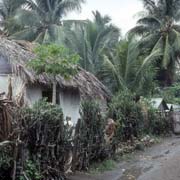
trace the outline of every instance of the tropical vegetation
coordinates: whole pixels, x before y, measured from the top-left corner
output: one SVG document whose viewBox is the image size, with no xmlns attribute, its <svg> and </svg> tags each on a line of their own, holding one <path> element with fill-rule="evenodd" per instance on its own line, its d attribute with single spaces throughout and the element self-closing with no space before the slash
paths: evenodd
<svg viewBox="0 0 180 180">
<path fill-rule="evenodd" d="M 54 0 L 56 1 L 48 0 L 43 1 L 41 0 L 18 0 L 14 1 L 10 0 L 7 1 L 3 0 L 0 4 L 1 28 L 4 34 L 14 39 L 23 40 L 27 40 L 40 43 L 40 44 L 55 43 L 60 46 L 64 46 L 74 53 L 76 53 L 80 56 L 79 65 L 85 69 L 93 73 L 114 93 L 120 90 L 129 90 L 139 95 L 146 96 L 152 96 L 158 86 L 161 88 L 173 84 L 179 77 L 178 70 L 180 42 L 179 10 L 180 3 L 179 0 L 164 1 L 146 0 L 142 0 L 144 10 L 141 14 L 136 26 L 129 31 L 126 37 L 122 37 L 119 28 L 112 24 L 111 19 L 108 15 L 103 15 L 97 11 L 93 12 L 94 20 L 64 20 L 63 18 L 70 12 L 74 10 L 81 10 L 81 5 L 86 1 L 82 0 L 74 1 L 76 0 Z"/>
<path fill-rule="evenodd" d="M 137 26 L 130 30 L 129 35 L 131 38 L 135 36 L 140 38 L 139 45 L 142 54 L 148 55 L 153 53 L 158 50 L 160 53 L 158 58 L 151 59 L 156 65 L 159 69 L 157 76 L 157 78 L 160 82 L 162 86 L 166 86 L 171 85 L 174 81 L 175 71 L 177 63 L 179 63 L 180 43 L 180 24 L 179 26 L 180 14 L 179 10 L 180 4 L 180 0 L 157 0 L 159 1 L 153 0 L 143 0 L 144 10 L 140 18 L 137 22 Z M 144 62 L 148 64 L 148 61 Z"/>
<path fill-rule="evenodd" d="M 93 20 L 65 20 L 64 17 L 69 13 L 75 10 L 80 10 L 85 0 L 0 0 L 0 34 L 23 44 L 24 40 L 33 42 L 35 58 L 27 64 L 38 75 L 46 73 L 51 77 L 52 93 L 52 102 L 48 104 L 47 99 L 39 101 L 32 107 L 17 109 L 10 101 L 0 102 L 2 117 L 11 117 L 11 121 L 6 124 L 11 131 L 9 138 L 0 150 L 0 179 L 52 179 L 65 179 L 65 173 L 71 170 L 87 170 L 93 161 L 100 161 L 112 156 L 117 150 L 122 149 L 122 144 L 132 145 L 137 142 L 144 146 L 142 136 L 146 134 L 159 135 L 169 133 L 172 127 L 172 122 L 167 114 L 157 113 L 148 98 L 157 97 L 162 97 L 171 104 L 180 104 L 180 9 L 180 0 L 142 0 L 144 11 L 140 13 L 136 26 L 129 31 L 126 36 L 122 36 L 120 28 L 114 25 L 108 15 L 103 15 L 98 11 L 93 11 Z M 75 128 L 70 125 L 63 116 L 62 109 L 56 105 L 56 93 L 57 85 L 56 80 L 58 76 L 67 80 L 75 76 L 80 67 L 92 73 L 109 89 L 111 99 L 108 103 L 107 111 L 103 113 L 99 102 L 88 100 L 81 103 L 79 118 Z M 108 135 L 110 129 L 112 137 L 108 140 L 104 137 Z"/>
<path fill-rule="evenodd" d="M 20 39 L 31 41 L 36 41 L 40 43 L 51 42 L 55 41 L 59 34 L 60 28 L 62 25 L 62 19 L 67 13 L 72 11 L 81 9 L 81 5 L 85 0 L 64 0 L 66 1 L 60 0 L 21 0 L 17 1 L 9 0 L 8 1 L 4 0 L 5 1 L 1 2 L 0 11 L 3 18 L 3 22 L 8 22 L 12 26 L 19 27 L 12 30 L 11 31 L 11 27 L 7 26 L 4 27 L 11 38 Z"/>
<path fill-rule="evenodd" d="M 54 44 L 49 44 L 51 45 L 41 45 L 37 47 L 36 48 L 34 51 L 36 53 L 37 57 L 31 61 L 29 62 L 28 66 L 34 70 L 37 74 L 40 74 L 45 73 L 51 76 L 52 76 L 52 85 L 53 89 L 52 100 L 53 104 L 56 104 L 56 96 L 57 82 L 57 78 L 56 80 L 57 75 L 61 75 L 62 77 L 66 79 L 70 79 L 73 76 L 78 72 L 77 67 L 77 63 L 79 59 L 79 56 L 76 54 L 69 53 L 68 49 L 58 46 Z"/>
<path fill-rule="evenodd" d="M 113 50 L 118 42 L 120 31 L 117 27 L 111 24 L 111 19 L 108 15 L 103 16 L 97 11 L 93 12 L 94 20 L 92 21 L 89 20 L 85 21 L 81 21 L 74 23 L 73 23 L 65 28 L 65 34 L 66 32 L 65 41 L 66 46 L 70 48 L 73 51 L 79 54 L 81 58 L 80 63 L 81 66 L 85 69 L 92 72 L 96 75 L 98 76 L 98 75 L 103 63 L 103 55 L 105 51 L 109 51 Z"/>
</svg>

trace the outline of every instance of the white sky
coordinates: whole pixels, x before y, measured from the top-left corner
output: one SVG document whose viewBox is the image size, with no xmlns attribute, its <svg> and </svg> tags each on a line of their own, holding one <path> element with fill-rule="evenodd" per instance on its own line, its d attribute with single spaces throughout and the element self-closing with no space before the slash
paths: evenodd
<svg viewBox="0 0 180 180">
<path fill-rule="evenodd" d="M 92 11 L 98 10 L 102 15 L 106 15 L 107 14 L 111 17 L 112 21 L 112 23 L 116 25 L 120 28 L 121 28 L 123 34 L 124 34 L 131 28 L 135 25 L 137 19 L 134 17 L 138 12 L 142 10 L 142 4 L 140 0 L 86 0 L 86 2 L 83 6 L 82 4 L 82 9 L 81 13 L 74 12 L 68 15 L 67 19 L 92 19 Z"/>
</svg>

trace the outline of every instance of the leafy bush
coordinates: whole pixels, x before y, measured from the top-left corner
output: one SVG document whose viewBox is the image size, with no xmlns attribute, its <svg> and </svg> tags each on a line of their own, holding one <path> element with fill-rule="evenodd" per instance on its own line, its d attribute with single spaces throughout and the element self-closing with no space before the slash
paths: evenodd
<svg viewBox="0 0 180 180">
<path fill-rule="evenodd" d="M 112 100 L 111 105 L 110 103 L 109 109 L 108 116 L 115 120 L 118 124 L 117 137 L 119 140 L 125 140 L 132 139 L 133 136 L 137 137 L 142 133 L 143 125 L 143 117 L 141 112 L 141 108 L 139 104 L 135 102 L 135 96 L 127 91 L 125 91 L 118 93 Z"/>
<path fill-rule="evenodd" d="M 180 104 L 180 83 L 176 83 L 172 85 L 172 86 L 164 88 L 160 93 L 163 98 L 164 98 L 166 102 L 174 104 Z"/>
<path fill-rule="evenodd" d="M 100 111 L 101 111 L 98 103 L 93 101 L 84 101 L 81 105 L 80 116 L 81 114 L 81 119 L 79 119 L 78 123 L 77 123 L 75 136 L 76 138 L 74 142 L 76 151 L 75 164 L 76 168 L 80 170 L 83 169 L 87 170 L 91 162 L 95 160 L 96 161 L 99 159 L 103 159 L 108 154 L 104 155 L 105 151 L 105 147 L 104 136 L 105 122 L 101 115 Z"/>
<path fill-rule="evenodd" d="M 1 180 L 5 180 L 10 179 L 10 177 L 13 167 L 13 158 L 12 153 L 13 147 L 8 145 L 9 146 L 3 147 L 1 147 L 0 150 L 0 178 Z"/>
<path fill-rule="evenodd" d="M 38 169 L 37 170 L 37 166 L 33 161 L 29 160 L 26 160 L 24 169 L 26 176 L 30 179 L 37 180 L 41 180 L 42 178 L 42 177 Z M 20 180 L 26 180 L 26 177 L 25 179 L 22 175 L 20 178 Z"/>
<path fill-rule="evenodd" d="M 142 110 L 143 114 L 144 130 L 143 130 L 145 134 L 159 135 L 164 134 L 168 134 L 170 131 L 172 127 L 171 122 L 171 118 L 170 114 L 167 113 L 162 111 L 163 112 L 158 111 L 158 110 L 153 108 L 152 105 L 149 100 L 145 98 L 141 98 L 140 103 Z"/>
<path fill-rule="evenodd" d="M 170 117 L 164 112 L 159 112 L 153 108 L 147 99 L 143 98 L 141 98 L 141 100 L 137 102 L 136 100 L 136 96 L 127 91 L 122 91 L 124 92 L 119 93 L 113 98 L 109 108 L 108 116 L 114 119 L 118 124 L 118 128 L 116 136 L 118 140 L 122 141 L 131 140 L 135 137 L 138 138 L 142 136 L 140 135 L 147 134 L 158 135 L 165 134 L 169 133 L 171 129 L 171 124 Z"/>
<path fill-rule="evenodd" d="M 170 117 L 164 113 L 162 112 L 157 112 L 155 109 L 151 108 L 148 110 L 148 112 L 149 126 L 147 130 L 148 133 L 154 135 L 160 135 L 164 134 L 164 135 L 169 133 L 170 132 L 172 127 Z"/>
<path fill-rule="evenodd" d="M 40 179 L 42 176 L 42 179 L 51 179 L 63 177 L 66 153 L 68 153 L 69 148 L 72 148 L 69 141 L 65 137 L 63 113 L 60 107 L 46 102 L 45 100 L 41 100 L 35 104 L 32 108 L 28 108 L 22 109 L 21 114 L 24 129 L 24 133 L 22 139 L 25 144 L 25 148 L 28 153 L 28 157 L 25 159 L 26 163 L 26 167 L 23 167 L 26 169 L 27 175 L 29 179 Z M 36 166 L 34 163 L 31 162 L 36 162 Z"/>
</svg>

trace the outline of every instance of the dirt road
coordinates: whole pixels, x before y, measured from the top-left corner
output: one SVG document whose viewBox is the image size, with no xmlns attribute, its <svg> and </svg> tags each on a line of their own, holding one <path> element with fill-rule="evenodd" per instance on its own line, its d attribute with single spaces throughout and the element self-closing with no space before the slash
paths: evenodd
<svg viewBox="0 0 180 180">
<path fill-rule="evenodd" d="M 104 172 L 103 174 L 95 175 L 81 174 L 77 174 L 69 178 L 71 180 L 180 180 L 180 137 L 175 137 L 167 138 L 165 139 L 159 144 L 145 150 L 145 152 L 137 152 L 131 159 L 127 161 L 127 160 L 118 164 L 116 169 L 112 171 Z"/>
</svg>

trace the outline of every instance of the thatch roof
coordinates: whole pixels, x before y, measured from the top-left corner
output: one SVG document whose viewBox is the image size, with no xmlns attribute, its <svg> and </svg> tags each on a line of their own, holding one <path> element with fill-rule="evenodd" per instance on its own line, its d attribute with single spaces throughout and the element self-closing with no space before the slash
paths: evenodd
<svg viewBox="0 0 180 180">
<path fill-rule="evenodd" d="M 32 53 L 32 49 L 33 45 L 31 43 L 23 41 L 13 41 L 3 37 L 0 37 L 0 55 L 4 56 L 9 61 L 12 66 L 13 72 L 14 73 L 22 78 L 26 83 L 30 83 L 35 84 L 37 83 L 45 85 L 51 85 L 52 81 L 51 77 L 46 74 L 38 75 L 38 76 L 31 70 L 27 68 L 27 62 L 35 57 L 36 56 Z M 61 76 L 57 76 L 57 82 L 61 88 L 78 88 L 82 99 L 89 98 L 97 98 L 103 100 L 107 100 L 110 98 L 110 94 L 106 87 L 92 74 L 79 67 L 79 70 L 77 75 L 70 80 L 64 80 Z"/>
</svg>

